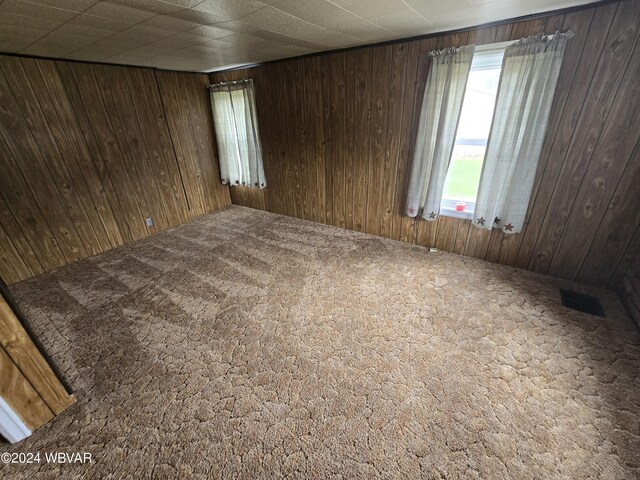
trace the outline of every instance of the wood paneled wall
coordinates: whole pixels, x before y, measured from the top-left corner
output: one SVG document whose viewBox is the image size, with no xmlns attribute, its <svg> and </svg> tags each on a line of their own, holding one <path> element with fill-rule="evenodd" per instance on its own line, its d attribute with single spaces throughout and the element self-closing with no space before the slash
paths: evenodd
<svg viewBox="0 0 640 480">
<path fill-rule="evenodd" d="M 627 309 L 640 328 L 640 255 L 638 255 L 624 273 L 622 280 L 618 289 L 621 298 Z"/>
<path fill-rule="evenodd" d="M 207 89 L 208 75 L 156 71 L 149 69 L 0 56 L 0 277 L 10 284 L 144 237 L 230 204 L 228 188 L 220 184 Z M 146 217 L 153 217 L 154 227 L 145 226 Z"/>
<path fill-rule="evenodd" d="M 628 260 L 638 249 L 638 227 L 640 223 L 640 48 L 639 43 L 640 1 L 621 1 L 557 15 L 418 40 L 287 60 L 247 69 L 211 74 L 212 81 L 254 78 L 268 187 L 263 190 L 239 187 L 230 188 L 234 203 L 393 238 L 596 285 L 617 284 Z M 526 229 L 520 234 L 506 236 L 499 230 L 489 231 L 472 227 L 469 221 L 443 217 L 436 222 L 410 219 L 402 214 L 411 156 L 428 69 L 427 51 L 472 43 L 482 44 L 511 40 L 542 32 L 550 33 L 572 29 L 577 35 L 568 43 L 532 197 Z"/>
</svg>

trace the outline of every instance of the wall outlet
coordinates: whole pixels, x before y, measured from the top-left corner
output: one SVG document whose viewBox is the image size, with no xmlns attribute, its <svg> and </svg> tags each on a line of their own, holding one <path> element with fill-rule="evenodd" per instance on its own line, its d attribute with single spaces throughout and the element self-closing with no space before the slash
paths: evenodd
<svg viewBox="0 0 640 480">
<path fill-rule="evenodd" d="M 152 227 L 154 225 L 152 217 L 149 217 L 145 219 L 145 223 L 147 227 Z"/>
</svg>

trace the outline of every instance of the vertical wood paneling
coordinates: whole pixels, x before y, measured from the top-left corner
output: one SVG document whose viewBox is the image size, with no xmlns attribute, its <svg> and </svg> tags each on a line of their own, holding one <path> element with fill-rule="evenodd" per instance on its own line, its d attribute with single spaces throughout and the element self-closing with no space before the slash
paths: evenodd
<svg viewBox="0 0 640 480">
<path fill-rule="evenodd" d="M 293 59 L 235 72 L 239 79 L 261 74 L 262 83 L 260 94 L 281 101 L 282 77 L 270 74 L 281 69 L 301 69 L 304 86 L 304 117 L 301 137 L 314 143 L 315 161 L 325 178 L 317 177 L 314 190 L 327 197 L 309 212 L 305 211 L 306 218 L 501 263 L 601 285 L 613 285 L 622 275 L 638 224 L 638 156 L 636 148 L 639 126 L 637 80 L 637 43 L 640 3 L 627 1 L 545 17 L 391 45 L 382 45 L 300 59 Z M 403 216 L 404 198 L 418 124 L 419 112 L 429 68 L 427 53 L 433 49 L 469 43 L 484 44 L 569 29 L 576 34 L 569 42 L 560 76 L 524 232 L 506 236 L 499 230 L 490 231 L 473 227 L 469 221 L 443 217 L 432 223 Z M 275 155 L 265 157 L 269 186 L 265 192 L 271 211 L 292 215 L 298 198 L 286 189 L 299 188 L 284 180 L 292 174 L 293 160 L 282 153 L 288 147 L 278 144 L 278 148 L 265 147 Z M 259 110 L 260 124 L 272 124 L 288 133 L 301 130 L 293 123 L 298 104 L 280 105 L 280 111 L 292 113 L 284 117 L 267 108 Z M 224 78 L 225 73 L 214 73 L 212 79 Z M 257 194 L 248 190 L 244 202 Z M 273 142 L 266 135 L 262 144 Z"/>
<path fill-rule="evenodd" d="M 123 193 L 118 195 L 123 215 L 133 240 L 144 238 L 149 234 L 144 222 L 146 208 L 144 196 L 140 195 L 137 183 L 137 171 L 128 171 L 123 146 L 123 132 L 111 94 L 104 82 L 101 89 L 99 82 L 102 78 L 96 77 L 93 65 L 75 63 L 69 65 L 69 69 L 75 81 L 88 123 L 85 127 L 87 132 L 91 132 L 94 138 L 94 145 L 99 149 L 91 154 L 100 156 L 116 191 Z"/>
<path fill-rule="evenodd" d="M 121 170 L 117 184 L 125 188 L 127 199 L 135 199 L 126 208 L 131 212 L 128 223 L 138 239 L 155 232 L 157 227 L 166 228 L 167 220 L 163 215 L 164 211 L 157 194 L 154 176 L 149 176 L 148 157 L 142 141 L 122 67 L 113 67 L 96 64 L 93 69 L 97 87 L 100 91 L 106 114 L 109 119 L 108 123 L 96 124 L 94 131 L 99 129 L 104 133 L 107 128 L 111 128 L 111 135 L 107 143 L 115 142 L 107 157 L 113 159 L 114 167 Z M 155 219 L 154 226 L 148 227 L 138 219 L 150 217 Z M 97 112 L 96 118 L 102 119 L 101 112 Z M 142 194 L 136 196 L 132 193 L 136 190 Z"/>
<path fill-rule="evenodd" d="M 304 160 L 305 168 L 304 172 L 305 190 L 305 218 L 314 221 L 321 221 L 318 214 L 319 210 L 318 185 L 319 183 L 316 161 L 317 133 L 314 120 L 315 114 L 315 93 L 313 85 L 315 74 L 313 64 L 310 59 L 305 59 L 300 66 L 302 78 L 302 141 L 304 152 Z"/>
<path fill-rule="evenodd" d="M 155 75 L 174 148 L 178 171 L 184 188 L 190 218 L 206 213 L 229 203 L 228 187 L 223 187 L 220 183 L 219 172 L 214 147 L 213 130 L 207 90 L 208 79 L 206 75 L 191 74 L 171 72 L 156 72 Z"/>
<path fill-rule="evenodd" d="M 3 225 L 14 242 L 17 249 L 34 274 L 53 269 L 65 264 L 66 260 L 39 206 L 7 147 L 4 141 L 0 136 L 0 156 L 3 160 L 3 175 L 0 175 L 0 192 L 3 198 L 0 213 Z"/>
<path fill-rule="evenodd" d="M 355 85 L 354 100 L 355 123 L 354 128 L 353 154 L 354 160 L 352 203 L 353 207 L 352 221 L 354 230 L 364 232 L 366 225 L 367 197 L 369 177 L 369 163 L 360 160 L 369 156 L 369 135 L 371 111 L 372 65 L 373 58 L 364 48 L 355 51 L 356 55 L 355 73 L 353 80 Z"/>
<path fill-rule="evenodd" d="M 0 240 L 0 276 L 8 283 L 13 283 L 176 225 L 196 216 L 230 204 L 228 188 L 220 183 L 207 89 L 208 75 L 157 73 L 164 80 L 168 77 L 173 83 L 164 82 L 162 93 L 153 70 L 0 56 Z M 152 216 L 155 225 L 149 229 L 144 223 L 147 216 Z"/>
<path fill-rule="evenodd" d="M 122 72 L 126 75 L 129 89 L 140 129 L 141 138 L 144 143 L 149 161 L 149 167 L 155 175 L 158 191 L 161 197 L 169 225 L 175 225 L 189 220 L 187 201 L 174 154 L 171 138 L 158 90 L 154 73 L 150 70 L 138 69 L 126 69 Z"/>
<path fill-rule="evenodd" d="M 330 131 L 327 118 L 329 110 L 325 106 L 325 96 L 328 86 L 328 79 L 323 75 L 322 62 L 322 57 L 313 57 L 310 61 L 312 68 L 313 82 L 312 86 L 313 90 L 313 97 L 312 111 L 314 115 L 310 120 L 314 123 L 315 152 L 316 178 L 317 204 L 320 210 L 316 215 L 317 220 L 324 223 L 328 223 L 327 214 L 327 188 L 326 165 L 327 144 L 330 143 Z M 317 117 L 321 114 L 321 118 Z"/>
<path fill-rule="evenodd" d="M 345 53 L 345 129 L 346 133 L 345 140 L 345 146 L 342 161 L 342 166 L 344 173 L 344 179 L 342 183 L 342 192 L 344 212 L 344 228 L 353 229 L 353 188 L 354 158 L 355 113 L 355 82 L 354 84 L 355 71 L 356 51 L 350 51 Z"/>
<path fill-rule="evenodd" d="M 585 176 L 586 170 L 603 128 L 633 49 L 638 33 L 637 25 L 640 20 L 640 10 L 636 2 L 620 2 L 612 24 L 605 30 L 597 33 L 608 33 L 606 40 L 597 44 L 599 48 L 590 49 L 580 60 L 585 65 L 597 60 L 593 75 L 587 75 L 591 80 L 584 97 L 577 101 L 578 115 L 572 129 L 569 125 L 566 151 L 554 158 L 560 167 L 553 193 L 528 266 L 532 270 L 547 273 L 557 246 L 565 233 L 572 234 L 564 229 L 574 206 L 575 199 Z M 564 276 L 573 277 L 578 272 L 567 269 Z M 598 61 L 595 53 L 601 51 Z M 611 122 L 617 124 L 616 119 L 612 118 Z M 586 77 L 577 77 L 581 80 Z"/>
<path fill-rule="evenodd" d="M 61 129 L 48 95 L 47 86 L 42 79 L 33 59 L 23 59 L 7 57 L 4 64 L 8 73 L 7 78 L 13 90 L 22 115 L 25 119 L 44 158 L 53 183 L 59 187 L 57 189 L 68 216 L 72 221 L 87 255 L 95 255 L 109 248 L 108 242 L 102 243 L 106 236 L 104 230 L 91 209 L 91 204 L 85 204 L 83 199 L 89 197 L 81 174 L 73 163 L 66 161 L 67 156 L 73 156 L 65 140 L 65 133 Z"/>
<path fill-rule="evenodd" d="M 291 88 L 283 88 L 287 95 L 286 102 L 282 105 L 294 107 L 290 110 L 283 114 L 283 119 L 286 114 L 293 122 L 293 128 L 288 129 L 287 148 L 288 146 L 290 181 L 293 205 L 293 215 L 300 218 L 307 218 L 303 200 L 305 187 L 302 174 L 303 166 L 303 155 L 301 123 L 302 111 L 301 113 L 302 101 L 302 96 L 300 92 L 302 85 L 300 69 L 300 62 L 283 64 L 284 68 L 283 73 L 287 82 L 291 84 Z"/>
<path fill-rule="evenodd" d="M 629 264 L 618 286 L 618 291 L 620 296 L 628 311 L 639 327 L 640 325 L 640 255 L 638 255 Z"/>
<path fill-rule="evenodd" d="M 405 93 L 408 57 L 407 56 L 408 45 L 404 43 L 393 45 L 391 54 L 388 115 L 382 177 L 383 181 L 381 211 L 382 217 L 380 234 L 385 237 L 394 238 L 394 232 L 393 228 L 394 220 L 396 193 L 399 172 L 400 140 L 402 132 L 402 123 Z"/>
<path fill-rule="evenodd" d="M 634 237 L 634 231 L 640 231 L 640 198 L 639 190 L 640 180 L 640 141 L 639 141 L 624 170 L 599 224 L 597 231 L 592 240 L 577 276 L 577 280 L 588 283 L 605 285 L 617 281 L 614 277 L 616 266 L 621 264 L 628 265 L 629 261 L 624 259 L 627 250 L 631 258 L 640 251 L 640 240 Z"/>
<path fill-rule="evenodd" d="M 34 62 L 22 61 L 32 84 L 41 78 L 42 84 L 33 86 L 42 96 L 41 104 L 47 103 L 46 98 L 51 102 L 51 116 L 47 118 L 48 125 L 53 129 L 68 167 L 75 176 L 75 184 L 84 200 L 89 211 L 93 208 L 98 218 L 94 223 L 93 227 L 103 243 L 104 250 L 120 245 L 124 242 L 124 238 L 119 229 L 109 197 L 112 188 L 110 184 L 104 184 L 99 177 L 84 139 L 82 131 L 74 112 L 73 107 L 54 61 L 38 60 Z M 80 172 L 82 179 L 78 178 L 76 172 Z M 85 191 L 82 186 L 83 182 L 87 186 Z"/>
<path fill-rule="evenodd" d="M 124 211 L 123 207 L 107 167 L 107 163 L 102 157 L 97 137 L 94 135 L 89 118 L 73 73 L 68 62 L 56 62 L 56 66 L 70 102 L 76 124 L 82 133 L 82 139 L 78 142 L 85 145 L 86 156 L 84 168 L 89 169 L 94 166 L 98 180 L 98 184 L 104 191 L 113 214 L 113 218 L 116 223 L 115 228 L 119 235 L 120 242 L 113 246 L 116 246 L 133 239 Z"/>
<path fill-rule="evenodd" d="M 331 65 L 334 60 L 334 56 L 319 56 L 319 61 L 320 75 L 322 80 L 321 84 L 322 98 L 322 118 L 317 118 L 318 122 L 322 121 L 324 138 L 324 160 L 323 164 L 324 180 L 324 189 L 325 193 L 324 200 L 324 215 L 326 224 L 334 225 L 332 186 L 334 179 L 334 172 L 332 171 L 331 154 L 334 141 L 334 134 L 332 126 L 332 92 L 334 88 L 333 81 L 331 74 Z M 275 179 L 276 183 L 279 180 Z"/>
<path fill-rule="evenodd" d="M 28 266 L 22 258 L 10 236 L 0 222 L 0 269 L 4 272 L 6 272 L 8 282 L 16 282 L 23 278 L 27 278 L 33 275 Z"/>
<path fill-rule="evenodd" d="M 640 102 L 629 102 L 629 98 L 637 98 L 640 94 L 640 47 L 636 46 L 625 72 L 616 97 L 605 121 L 582 182 L 575 198 L 572 213 L 565 226 L 565 232 L 558 245 L 549 269 L 550 274 L 557 275 L 566 269 L 578 272 L 586 256 L 592 241 L 616 191 L 640 137 Z M 620 125 L 625 125 L 621 130 Z"/>
<path fill-rule="evenodd" d="M 373 69 L 371 115 L 369 141 L 370 141 L 368 161 L 369 181 L 366 220 L 366 232 L 376 235 L 382 234 L 382 214 L 383 210 L 382 195 L 384 183 L 384 166 L 389 108 L 389 88 L 391 74 L 390 70 L 393 45 L 388 45 L 373 48 Z"/>
<path fill-rule="evenodd" d="M 0 109 L 0 132 L 7 148 L 2 157 L 7 165 L 3 170 L 7 172 L 8 190 L 13 189 L 16 195 L 28 196 L 26 192 L 30 190 L 39 209 L 47 212 L 46 216 L 55 241 L 56 248 L 47 249 L 51 255 L 60 251 L 64 260 L 58 257 L 52 259 L 54 265 L 58 266 L 68 261 L 78 260 L 87 254 L 72 218 L 67 212 L 59 191 L 50 173 L 46 158 L 39 147 L 40 135 L 34 137 L 26 118 L 21 114 L 19 104 L 16 97 L 20 98 L 22 92 L 15 92 L 9 87 L 8 78 L 14 78 L 13 70 L 20 67 L 13 62 L 9 63 L 4 61 L 7 57 L 3 57 L 0 79 L 0 101 L 3 105 Z M 5 201 L 11 206 L 11 201 L 5 197 Z"/>
<path fill-rule="evenodd" d="M 330 108 L 331 112 L 331 126 L 332 136 L 330 161 L 327 165 L 331 173 L 328 183 L 329 183 L 332 208 L 332 224 L 345 228 L 345 205 L 343 180 L 345 176 L 345 158 L 347 154 L 347 139 L 348 135 L 346 117 L 347 104 L 346 99 L 346 53 L 340 53 L 336 59 L 330 63 L 332 83 Z"/>
</svg>

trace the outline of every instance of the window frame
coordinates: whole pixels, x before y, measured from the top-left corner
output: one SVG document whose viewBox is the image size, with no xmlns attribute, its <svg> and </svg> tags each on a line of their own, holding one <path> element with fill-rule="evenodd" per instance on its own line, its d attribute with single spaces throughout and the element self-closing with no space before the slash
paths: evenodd
<svg viewBox="0 0 640 480">
<path fill-rule="evenodd" d="M 440 203 L 440 215 L 455 218 L 467 220 L 472 220 L 475 210 L 475 200 L 471 202 L 465 200 L 457 199 L 450 197 L 445 197 L 443 191 L 443 196 Z M 497 43 L 481 45 L 476 47 L 473 61 L 477 58 L 488 57 L 500 53 L 500 75 L 502 67 L 502 59 L 506 48 L 516 42 L 514 41 L 506 41 Z M 474 69 L 473 62 L 469 73 L 484 69 L 495 68 L 495 63 L 481 64 Z M 456 204 L 463 201 L 466 205 L 464 211 L 460 211 L 456 210 Z M 468 81 L 465 90 L 465 96 L 461 108 L 465 108 L 464 107 L 468 85 Z M 452 148 L 449 169 L 453 155 L 453 150 Z M 476 57 L 479 53 L 482 57 Z M 456 129 L 456 141 L 457 139 L 457 127 Z"/>
</svg>

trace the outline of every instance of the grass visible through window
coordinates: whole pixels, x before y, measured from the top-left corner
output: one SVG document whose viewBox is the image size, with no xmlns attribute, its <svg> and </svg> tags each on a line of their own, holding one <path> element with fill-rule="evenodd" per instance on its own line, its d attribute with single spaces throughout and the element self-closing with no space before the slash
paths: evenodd
<svg viewBox="0 0 640 480">
<path fill-rule="evenodd" d="M 444 197 L 449 198 L 474 202 L 476 198 L 481 172 L 483 161 L 483 156 L 473 155 L 474 156 L 458 154 L 454 151 L 449 168 L 449 172 L 444 189 Z"/>
</svg>

